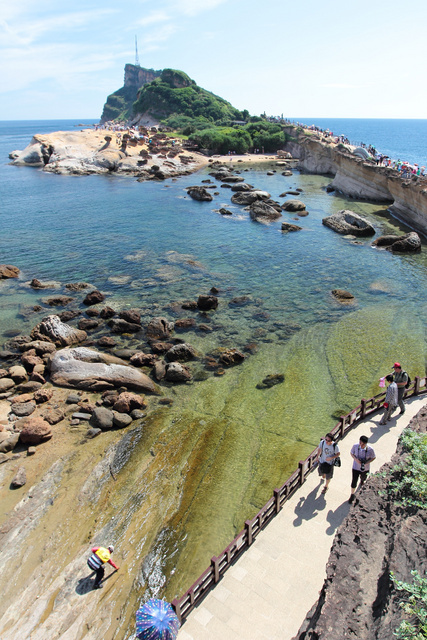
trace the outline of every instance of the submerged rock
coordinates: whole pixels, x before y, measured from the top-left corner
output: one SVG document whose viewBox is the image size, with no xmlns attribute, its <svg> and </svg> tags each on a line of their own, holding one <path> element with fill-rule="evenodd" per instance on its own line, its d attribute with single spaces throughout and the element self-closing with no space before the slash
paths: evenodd
<svg viewBox="0 0 427 640">
<path fill-rule="evenodd" d="M 255 386 L 259 389 L 271 388 L 271 387 L 281 383 L 284 382 L 285 377 L 284 374 L 269 374 L 259 383 Z"/>
<path fill-rule="evenodd" d="M 344 303 L 348 303 L 353 302 L 355 298 L 354 297 L 351 293 L 345 290 L 337 289 L 331 291 L 332 294 L 339 302 Z"/>
</svg>

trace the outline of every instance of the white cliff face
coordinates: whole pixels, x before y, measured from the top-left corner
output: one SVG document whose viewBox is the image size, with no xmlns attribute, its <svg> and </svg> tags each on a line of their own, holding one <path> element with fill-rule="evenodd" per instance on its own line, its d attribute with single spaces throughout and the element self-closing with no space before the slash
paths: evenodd
<svg viewBox="0 0 427 640">
<path fill-rule="evenodd" d="M 286 148 L 293 156 L 299 160 L 299 168 L 311 173 L 324 174 L 330 174 L 334 176 L 331 186 L 335 189 L 350 197 L 382 203 L 390 204 L 390 213 L 415 230 L 427 237 L 427 178 L 415 177 L 405 180 L 392 168 L 380 167 L 356 157 L 349 152 L 341 149 L 336 145 L 328 144 L 313 137 L 305 135 L 299 135 L 296 141 L 287 143 Z M 291 135 L 295 137 L 295 130 L 290 130 Z"/>
</svg>

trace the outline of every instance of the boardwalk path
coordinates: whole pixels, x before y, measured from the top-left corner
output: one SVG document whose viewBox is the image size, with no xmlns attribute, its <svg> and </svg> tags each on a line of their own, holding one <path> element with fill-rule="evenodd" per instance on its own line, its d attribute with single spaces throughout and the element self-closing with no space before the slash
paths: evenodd
<svg viewBox="0 0 427 640">
<path fill-rule="evenodd" d="M 385 426 L 377 425 L 383 412 L 378 412 L 355 427 L 340 443 L 342 466 L 336 469 L 326 496 L 322 496 L 318 473 L 314 471 L 300 489 L 290 498 L 281 511 L 256 539 L 253 544 L 225 574 L 218 584 L 189 616 L 179 633 L 178 640 L 289 640 L 295 636 L 305 616 L 317 599 L 325 578 L 325 569 L 336 530 L 354 505 L 349 505 L 352 460 L 349 452 L 352 445 L 358 442 L 360 435 L 367 435 L 377 457 L 370 469 L 374 472 L 391 459 L 395 451 L 399 435 L 412 418 L 427 401 L 425 396 L 406 400 L 406 412 L 403 416 L 397 415 Z"/>
</svg>

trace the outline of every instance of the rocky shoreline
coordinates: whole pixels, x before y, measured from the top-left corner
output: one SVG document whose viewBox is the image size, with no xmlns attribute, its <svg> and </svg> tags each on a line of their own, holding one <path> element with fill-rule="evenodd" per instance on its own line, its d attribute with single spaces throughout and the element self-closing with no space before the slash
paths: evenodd
<svg viewBox="0 0 427 640">
<path fill-rule="evenodd" d="M 398 580 L 413 583 L 411 571 L 417 570 L 422 577 L 427 570 L 427 510 L 417 507 L 403 506 L 396 497 L 392 497 L 387 489 L 393 474 L 393 468 L 404 460 L 406 454 L 400 440 L 396 452 L 389 464 L 383 466 L 381 472 L 371 477 L 359 493 L 356 504 L 336 533 L 326 569 L 327 576 L 318 601 L 310 611 L 294 640 L 341 640 L 345 638 L 357 638 L 361 640 L 390 640 L 403 618 L 403 613 L 399 604 L 403 596 L 393 587 L 390 577 L 391 571 Z M 427 433 L 427 407 L 423 407 L 411 421 L 408 428 L 421 434 Z"/>
<path fill-rule="evenodd" d="M 345 145 L 322 140 L 318 134 L 304 130 L 300 131 L 293 125 L 284 129 L 291 139 L 286 145 L 286 149 L 299 161 L 298 166 L 301 170 L 311 173 L 332 175 L 334 177 L 328 190 L 341 192 L 345 196 L 367 201 L 387 204 L 392 215 L 415 230 L 427 237 L 427 177 L 414 175 L 410 178 L 404 178 L 394 169 L 377 165 L 372 161 L 367 161 L 354 155 L 351 149 Z"/>
</svg>

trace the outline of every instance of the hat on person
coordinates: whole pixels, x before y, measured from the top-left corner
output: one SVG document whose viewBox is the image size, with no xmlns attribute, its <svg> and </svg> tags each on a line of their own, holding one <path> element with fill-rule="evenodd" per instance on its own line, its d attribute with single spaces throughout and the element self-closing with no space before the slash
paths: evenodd
<svg viewBox="0 0 427 640">
<path fill-rule="evenodd" d="M 393 368 L 401 368 L 401 367 L 400 363 L 396 363 L 398 362 L 394 363 Z"/>
<path fill-rule="evenodd" d="M 108 548 L 108 549 L 112 554 L 114 551 L 114 546 L 112 545 L 111 544 Z"/>
</svg>

